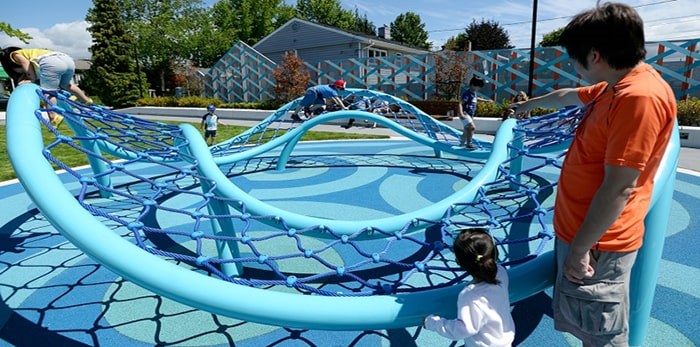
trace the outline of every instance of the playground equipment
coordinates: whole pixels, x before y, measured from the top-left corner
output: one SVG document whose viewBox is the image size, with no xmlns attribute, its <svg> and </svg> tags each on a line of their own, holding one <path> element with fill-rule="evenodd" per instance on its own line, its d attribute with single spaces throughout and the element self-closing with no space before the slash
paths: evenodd
<svg viewBox="0 0 700 347">
<path fill-rule="evenodd" d="M 385 329 L 417 325 L 427 313 L 453 314 L 454 299 L 467 275 L 459 272 L 448 248 L 453 231 L 466 227 L 488 227 L 497 240 L 511 277 L 511 301 L 517 301 L 550 287 L 554 261 L 551 254 L 551 211 L 558 169 L 581 112 L 569 108 L 553 114 L 518 122 L 506 120 L 492 143 L 478 142 L 480 149 L 473 152 L 455 146 L 459 132 L 431 119 L 405 102 L 374 92 L 353 90 L 396 102 L 402 111 L 387 116 L 358 111 L 341 111 L 324 114 L 302 123 L 289 121 L 288 112 L 296 103 L 289 103 L 252 129 L 224 143 L 207 148 L 198 132 L 190 125 L 175 126 L 141 119 L 94 106 L 79 105 L 58 92 L 59 105 L 41 109 L 37 106 L 44 93 L 34 85 L 21 85 L 13 94 L 7 116 L 8 148 L 13 165 L 24 187 L 49 221 L 80 249 L 116 273 L 149 290 L 200 309 L 240 319 L 290 327 L 339 330 Z M 235 184 L 235 178 L 250 171 L 298 169 L 306 165 L 333 166 L 317 157 L 299 159 L 291 154 L 304 133 L 320 123 L 348 117 L 371 120 L 429 148 L 434 153 L 410 164 L 420 168 L 451 165 L 474 169 L 466 172 L 466 185 L 429 206 L 397 215 L 365 221 L 331 219 L 286 211 L 252 196 Z M 647 221 L 647 234 L 633 276 L 632 339 L 643 340 L 671 197 L 679 139 L 673 137 L 657 177 L 653 203 Z M 72 169 L 53 154 L 63 148 L 87 154 L 93 173 Z M 62 113 L 76 135 L 52 128 L 40 115 L 49 111 Z M 71 193 L 54 172 L 51 164 L 66 170 L 71 181 L 80 187 Z M 56 139 L 44 146 L 40 131 L 42 122 Z M 290 251 L 286 254 L 270 252 L 271 241 Z M 160 220 L 177 220 L 176 227 L 160 227 Z M 298 269 L 314 268 L 315 273 Z"/>
</svg>

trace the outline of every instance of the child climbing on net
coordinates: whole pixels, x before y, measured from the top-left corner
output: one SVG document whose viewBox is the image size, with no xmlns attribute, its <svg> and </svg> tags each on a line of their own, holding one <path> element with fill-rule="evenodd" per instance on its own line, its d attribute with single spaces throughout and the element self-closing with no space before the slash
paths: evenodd
<svg viewBox="0 0 700 347">
<path fill-rule="evenodd" d="M 515 327 L 510 311 L 510 306 L 508 292 L 508 277 L 506 269 L 497 264 L 498 252 L 493 240 L 485 229 L 476 228 L 462 230 L 454 242 L 453 248 L 458 265 L 472 276 L 473 280 L 459 293 L 457 304 L 458 311 L 456 319 L 448 319 L 435 315 L 430 315 L 425 318 L 423 324 L 425 329 L 434 331 L 443 336 L 452 340 L 458 340 L 463 339 L 465 346 L 511 346 L 515 335 Z"/>
</svg>

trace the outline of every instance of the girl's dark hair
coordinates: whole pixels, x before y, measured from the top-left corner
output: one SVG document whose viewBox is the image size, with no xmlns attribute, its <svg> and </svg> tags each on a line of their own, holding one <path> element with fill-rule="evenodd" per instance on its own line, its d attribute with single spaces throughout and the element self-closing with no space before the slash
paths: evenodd
<svg viewBox="0 0 700 347">
<path fill-rule="evenodd" d="M 500 282 L 496 279 L 497 271 L 498 250 L 496 248 L 492 238 L 484 228 L 471 228 L 462 230 L 459 235 L 454 241 L 453 248 L 456 260 L 460 267 L 470 273 L 475 279 L 492 284 L 499 284 Z"/>
<path fill-rule="evenodd" d="M 630 6 L 618 3 L 604 3 L 603 5 L 576 15 L 562 31 L 559 42 L 567 51 L 570 57 L 587 69 L 587 57 L 592 49 L 598 51 L 603 59 L 614 69 L 621 69 L 633 67 L 645 58 L 646 54 L 643 21 L 637 12 Z"/>
<path fill-rule="evenodd" d="M 470 86 L 483 87 L 485 83 L 483 79 L 481 77 L 477 76 L 473 76 L 470 81 L 469 84 Z"/>
<path fill-rule="evenodd" d="M 26 79 L 26 75 L 22 67 L 18 64 L 12 61 L 10 56 L 12 52 L 14 52 L 21 49 L 18 47 L 9 46 L 5 48 L 0 51 L 0 63 L 7 74 L 17 83 L 25 79 Z"/>
</svg>

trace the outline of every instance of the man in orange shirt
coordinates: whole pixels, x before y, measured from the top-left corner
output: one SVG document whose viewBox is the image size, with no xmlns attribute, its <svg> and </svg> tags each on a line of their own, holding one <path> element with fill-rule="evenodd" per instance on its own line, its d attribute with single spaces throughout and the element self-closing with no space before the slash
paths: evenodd
<svg viewBox="0 0 700 347">
<path fill-rule="evenodd" d="M 630 273 L 644 234 L 644 219 L 650 203 L 654 177 L 671 134 L 676 115 L 675 98 L 669 86 L 654 69 L 643 61 L 645 56 L 643 22 L 634 9 L 625 4 L 608 3 L 575 16 L 562 32 L 560 41 L 574 61 L 575 68 L 586 80 L 594 84 L 589 87 L 563 89 L 514 105 L 520 114 L 538 107 L 560 108 L 569 105 L 586 106 L 586 111 L 562 166 L 554 211 L 554 227 L 557 238 L 555 249 L 558 264 L 553 304 L 556 329 L 569 332 L 583 341 L 584 346 L 628 346 L 629 294 Z"/>
</svg>

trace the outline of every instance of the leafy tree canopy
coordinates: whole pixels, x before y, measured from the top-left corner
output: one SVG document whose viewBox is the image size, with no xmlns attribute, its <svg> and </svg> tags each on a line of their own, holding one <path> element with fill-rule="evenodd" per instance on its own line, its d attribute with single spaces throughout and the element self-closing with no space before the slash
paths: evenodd
<svg viewBox="0 0 700 347">
<path fill-rule="evenodd" d="M 23 42 L 25 43 L 29 43 L 29 42 L 32 38 L 31 36 L 19 30 L 14 28 L 8 24 L 4 22 L 0 21 L 0 32 L 4 32 L 6 34 L 10 37 L 15 37 L 19 39 Z"/>
<path fill-rule="evenodd" d="M 226 33 L 231 37 L 237 38 L 231 44 L 238 40 L 245 42 L 250 45 L 254 44 L 258 41 L 295 16 L 296 12 L 294 7 L 286 4 L 283 0 L 221 0 L 214 5 L 212 9 L 213 14 L 212 19 L 217 29 Z"/>
<path fill-rule="evenodd" d="M 489 50 L 506 49 L 515 48 L 511 45 L 509 36 L 507 32 L 498 22 L 491 20 L 482 19 L 479 23 L 474 19 L 465 29 L 465 44 L 471 43 L 471 50 Z M 464 48 L 461 46 L 460 50 Z"/>
<path fill-rule="evenodd" d="M 539 46 L 543 47 L 547 47 L 556 46 L 560 45 L 559 41 L 562 31 L 563 33 L 563 28 L 560 28 L 544 35 L 542 40 L 539 44 Z"/>
<path fill-rule="evenodd" d="M 146 89 L 145 78 L 136 67 L 135 45 L 128 33 L 119 7 L 116 0 L 93 0 L 94 6 L 88 10 L 86 20 L 91 24 L 88 28 L 92 36 L 93 43 L 90 48 L 92 65 L 86 73 L 85 80 L 86 90 L 99 97 L 105 104 L 117 107 L 121 107 L 134 105 L 136 100 L 143 95 Z"/>
<path fill-rule="evenodd" d="M 303 19 L 311 21 L 316 23 L 323 24 L 339 28 L 345 30 L 352 30 L 355 25 L 355 17 L 352 11 L 344 9 L 343 8 L 339 0 L 297 0 L 297 14 Z"/>
<path fill-rule="evenodd" d="M 456 36 L 450 37 L 443 46 L 443 50 L 460 51 L 464 51 L 468 50 L 468 44 L 465 33 L 461 33 Z"/>
<path fill-rule="evenodd" d="M 408 12 L 398 15 L 392 23 L 391 21 L 391 38 L 396 41 L 400 42 L 404 44 L 427 49 L 431 49 L 431 44 L 428 40 L 428 34 L 425 29 L 425 25 L 418 14 L 411 12 Z"/>
<path fill-rule="evenodd" d="M 373 22 L 368 19 L 366 13 L 361 17 L 356 6 L 354 13 L 354 24 L 351 30 L 356 32 L 363 33 L 369 35 L 376 35 L 376 27 Z"/>
</svg>

